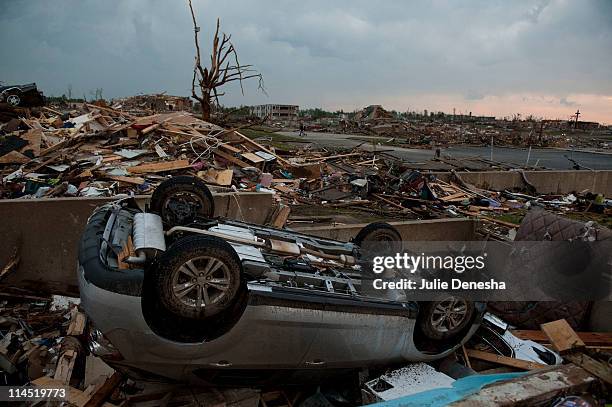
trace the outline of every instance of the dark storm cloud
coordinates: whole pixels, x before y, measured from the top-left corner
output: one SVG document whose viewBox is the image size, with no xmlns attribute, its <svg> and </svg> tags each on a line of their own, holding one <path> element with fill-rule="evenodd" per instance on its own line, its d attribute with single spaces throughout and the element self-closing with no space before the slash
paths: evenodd
<svg viewBox="0 0 612 407">
<path fill-rule="evenodd" d="M 246 87 L 245 97 L 233 86 L 223 100 L 224 104 L 291 102 L 307 105 L 354 104 L 376 103 L 378 98 L 401 97 L 424 94 L 461 95 L 467 100 L 525 92 L 552 96 L 561 106 L 570 94 L 612 95 L 610 68 L 612 64 L 612 1 L 472 1 L 468 2 L 344 1 L 216 1 L 194 0 L 204 41 L 208 46 L 215 18 L 221 16 L 222 30 L 232 34 L 243 63 L 252 63 L 265 75 L 269 98 L 256 90 L 256 83 Z M 105 98 L 145 92 L 165 91 L 176 94 L 189 95 L 193 58 L 193 32 L 187 6 L 184 1 L 140 0 L 95 1 L 91 0 L 21 1 L 5 0 L 0 3 L 0 80 L 13 83 L 35 81 L 49 94 L 63 94 L 71 83 L 75 95 L 89 94 L 92 89 L 103 88 Z"/>
</svg>

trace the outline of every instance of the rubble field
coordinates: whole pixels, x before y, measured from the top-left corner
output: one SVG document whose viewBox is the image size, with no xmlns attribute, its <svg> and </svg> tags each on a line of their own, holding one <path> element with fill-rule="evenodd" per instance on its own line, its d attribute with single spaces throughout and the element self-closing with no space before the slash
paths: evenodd
<svg viewBox="0 0 612 407">
<path fill-rule="evenodd" d="M 99 102 L 21 110 L 0 117 L 0 199 L 31 199 L 65 197 L 106 197 L 150 194 L 161 181 L 175 175 L 195 175 L 208 184 L 234 191 L 271 193 L 276 203 L 266 223 L 277 228 L 316 224 L 334 225 L 381 220 L 417 220 L 470 217 L 478 220 L 478 234 L 484 239 L 512 241 L 528 209 L 540 206 L 549 212 L 585 222 L 587 229 L 611 227 L 612 201 L 598 192 L 586 190 L 563 195 L 540 194 L 521 169 L 523 188 L 497 191 L 479 188 L 464 181 L 458 171 L 466 167 L 460 161 L 442 157 L 432 158 L 449 165 L 449 178 L 441 179 L 425 166 L 412 166 L 389 154 L 355 149 L 327 149 L 291 138 L 267 137 L 265 132 L 253 131 L 248 123 L 221 126 L 203 121 L 184 109 L 184 99 L 166 99 L 162 107 L 157 98 L 133 97 L 109 105 Z M 422 405 L 435 397 L 468 405 L 486 405 L 493 400 L 508 405 L 551 405 L 569 397 L 580 397 L 584 405 L 604 405 L 612 385 L 612 332 L 592 332 L 564 319 L 552 320 L 527 330 L 514 321 L 494 323 L 488 327 L 503 326 L 498 339 L 514 345 L 512 354 L 504 354 L 482 328 L 466 345 L 446 359 L 429 364 L 390 366 L 346 375 L 319 385 L 261 388 L 212 388 L 129 379 L 94 356 L 85 345 L 89 333 L 87 316 L 80 309 L 78 300 L 1 284 L 3 276 L 16 271 L 22 252 L 0 267 L 0 372 L 4 385 L 69 388 L 67 402 L 76 406 L 316 406 L 360 405 L 405 398 L 407 405 Z M 515 128 L 508 132 L 478 124 L 405 124 L 378 106 L 366 108 L 353 119 L 324 128 L 397 138 L 393 143 L 422 144 L 485 143 L 492 135 L 511 146 L 524 142 L 514 140 Z M 546 364 L 518 351 L 534 343 L 557 354 L 562 362 Z M 538 140 L 541 146 L 565 146 L 565 136 L 523 129 L 519 133 Z M 602 147 L 599 139 L 587 145 Z"/>
</svg>

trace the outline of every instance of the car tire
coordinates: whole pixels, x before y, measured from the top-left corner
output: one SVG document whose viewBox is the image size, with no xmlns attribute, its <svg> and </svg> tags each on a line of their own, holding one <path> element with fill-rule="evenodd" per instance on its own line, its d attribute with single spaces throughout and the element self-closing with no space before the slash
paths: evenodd
<svg viewBox="0 0 612 407">
<path fill-rule="evenodd" d="M 15 107 L 19 106 L 21 102 L 21 97 L 18 95 L 14 93 L 11 93 L 6 96 L 6 101 L 8 105 Z"/>
<path fill-rule="evenodd" d="M 246 289 L 242 277 L 242 270 L 240 260 L 231 245 L 220 238 L 209 236 L 188 236 L 177 241 L 159 258 L 154 267 L 155 276 L 154 280 L 155 292 L 164 308 L 172 314 L 193 320 L 203 320 L 217 315 L 233 306 L 240 296 L 241 291 Z"/>
<path fill-rule="evenodd" d="M 385 222 L 374 222 L 362 228 L 353 239 L 353 242 L 359 246 L 365 245 L 374 242 L 389 242 L 389 245 L 393 247 L 397 251 L 401 250 L 402 236 L 397 229 Z"/>
<path fill-rule="evenodd" d="M 461 298 L 452 296 L 449 296 L 432 302 L 421 303 L 417 322 L 423 334 L 428 338 L 432 340 L 446 340 L 462 333 L 469 324 L 471 324 L 475 310 L 474 304 L 470 301 L 465 300 Z"/>
<path fill-rule="evenodd" d="M 188 176 L 176 176 L 162 182 L 155 190 L 151 198 L 150 207 L 151 211 L 159 215 L 166 226 L 172 227 L 192 223 L 197 217 L 212 218 L 214 214 L 214 201 L 210 191 L 204 182 L 196 177 Z"/>
</svg>

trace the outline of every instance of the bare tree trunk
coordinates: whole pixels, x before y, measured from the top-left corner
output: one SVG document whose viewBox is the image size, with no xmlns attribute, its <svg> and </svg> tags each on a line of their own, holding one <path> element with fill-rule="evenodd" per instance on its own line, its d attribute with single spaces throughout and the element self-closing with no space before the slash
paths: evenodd
<svg viewBox="0 0 612 407">
<path fill-rule="evenodd" d="M 237 52 L 231 41 L 231 36 L 224 33 L 219 37 L 220 22 L 218 18 L 213 43 L 210 59 L 210 67 L 202 67 L 199 40 L 199 34 L 200 28 L 197 23 L 191 0 L 188 1 L 194 28 L 194 38 L 196 53 L 192 81 L 192 97 L 200 103 L 202 110 L 202 119 L 210 122 L 213 104 L 218 102 L 218 97 L 226 94 L 217 90 L 228 82 L 239 81 L 242 94 L 245 93 L 241 82 L 246 79 L 259 78 L 259 89 L 265 93 L 262 75 L 254 70 L 251 65 L 240 65 Z M 196 84 L 199 89 L 199 94 L 196 90 Z"/>
<path fill-rule="evenodd" d="M 212 109 L 210 95 L 204 94 L 204 96 L 200 102 L 201 107 L 202 111 L 201 116 L 202 120 L 206 121 L 210 121 Z"/>
</svg>

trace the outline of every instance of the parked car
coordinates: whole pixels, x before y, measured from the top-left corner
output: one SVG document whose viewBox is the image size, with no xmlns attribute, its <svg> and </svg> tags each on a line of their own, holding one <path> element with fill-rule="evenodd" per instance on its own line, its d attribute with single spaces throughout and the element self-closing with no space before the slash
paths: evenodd
<svg viewBox="0 0 612 407">
<path fill-rule="evenodd" d="M 0 103 L 5 103 L 13 107 L 32 107 L 44 105 L 44 97 L 42 92 L 38 90 L 35 83 L 29 83 L 31 84 L 20 85 L 0 86 Z"/>
<path fill-rule="evenodd" d="M 213 384 L 250 384 L 271 379 L 288 382 L 302 374 L 319 374 L 406 361 L 428 361 L 444 357 L 467 341 L 479 326 L 486 305 L 453 297 L 443 298 L 433 306 L 406 300 L 382 293 L 378 298 L 366 294 L 362 288 L 371 276 L 367 269 L 367 256 L 362 247 L 366 241 L 386 241 L 391 251 L 401 250 L 401 237 L 396 229 L 385 223 L 374 223 L 363 228 L 351 242 L 343 242 L 231 220 L 214 218 L 214 200 L 206 185 L 197 178 L 180 176 L 164 182 L 154 191 L 148 212 L 143 212 L 131 198 L 98 207 L 89 220 L 80 244 L 78 272 L 82 305 L 92 322 L 90 333 L 90 349 L 118 370 L 137 376 L 155 375 L 178 380 L 198 381 Z"/>
</svg>

